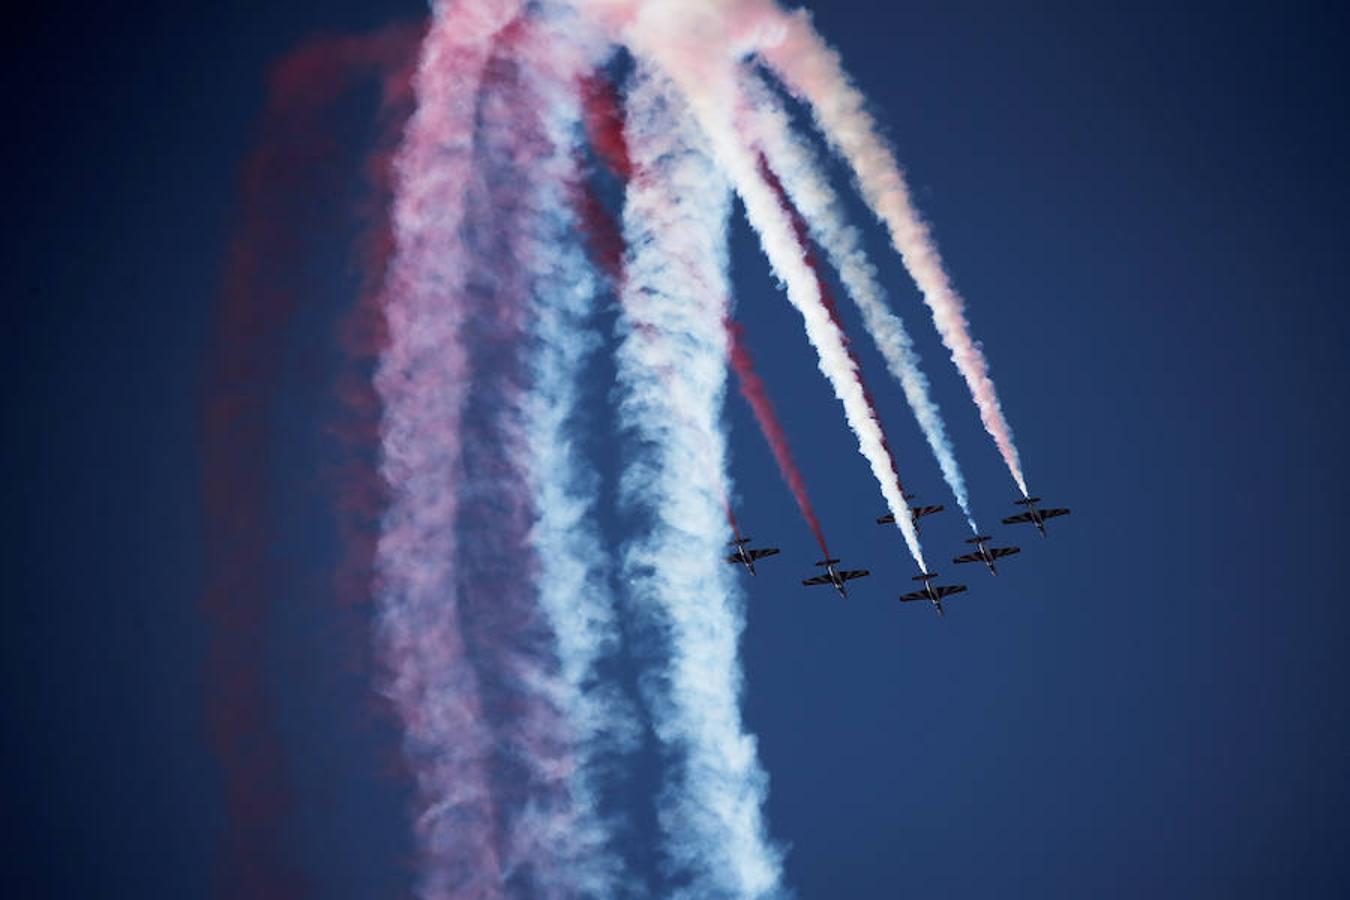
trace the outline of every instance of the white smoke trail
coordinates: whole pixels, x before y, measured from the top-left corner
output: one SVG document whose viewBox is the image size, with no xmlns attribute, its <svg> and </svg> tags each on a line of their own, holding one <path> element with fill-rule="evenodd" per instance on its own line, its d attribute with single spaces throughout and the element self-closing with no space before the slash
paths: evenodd
<svg viewBox="0 0 1350 900">
<path fill-rule="evenodd" d="M 880 136 L 863 97 L 844 72 L 837 53 L 826 45 L 811 25 L 809 14 L 804 10 L 789 16 L 773 15 L 780 28 L 760 31 L 765 39 L 757 49 L 790 90 L 809 105 L 819 129 L 839 155 L 849 162 L 861 193 L 888 230 L 894 246 L 930 308 L 938 332 L 970 390 L 983 422 L 1023 495 L 1028 494 L 1019 456 L 982 352 L 970 334 L 963 301 L 950 281 L 928 227 L 912 203 L 911 193 L 889 147 Z"/>
<path fill-rule="evenodd" d="M 838 274 L 846 291 L 857 303 L 865 324 L 893 377 L 897 379 L 944 476 L 973 531 L 979 533 L 970 508 L 967 489 L 938 407 L 930 394 L 928 379 L 919 367 L 919 359 L 902 319 L 889 309 L 885 291 L 878 281 L 875 268 L 864 252 L 858 230 L 849 223 L 836 195 L 805 142 L 793 133 L 787 114 L 776 98 L 752 74 L 745 81 L 751 105 L 749 116 L 758 145 Z"/>
<path fill-rule="evenodd" d="M 404 725 L 404 753 L 418 786 L 416 829 L 422 860 L 418 891 L 422 897 L 501 897 L 501 864 L 495 844 L 496 824 L 485 758 L 489 748 L 475 674 L 467 661 L 454 599 L 456 499 L 454 489 L 459 460 L 458 419 L 464 400 L 465 357 L 458 338 L 464 312 L 459 291 L 466 260 L 460 235 L 471 157 L 475 102 L 491 38 L 520 9 L 516 0 L 467 0 L 448 11 L 440 5 L 423 46 L 414 85 L 418 103 L 396 160 L 396 196 L 392 218 L 396 247 L 384 295 L 389 338 L 374 380 L 385 409 L 381 430 L 381 473 L 391 493 L 377 548 L 377 644 L 387 675 L 382 690 L 396 707 Z"/>
<path fill-rule="evenodd" d="M 521 90 L 514 96 L 516 117 L 532 120 L 508 139 L 523 144 L 517 176 L 523 184 L 519 234 L 514 235 L 515 261 L 523 266 L 531 286 L 529 374 L 531 389 L 522 402 L 524 469 L 528 474 L 536 515 L 529 542 L 537 558 L 536 591 L 554 639 L 558 666 L 556 674 L 521 658 L 522 676 L 553 699 L 565 717 L 565 734 L 552 737 L 569 747 L 573 763 L 552 774 L 567 796 L 564 810 L 540 809 L 517 822 L 508 856 L 508 867 L 533 866 L 537 871 L 532 888 L 534 896 L 609 897 L 629 885 L 613 846 L 613 824 L 600 816 L 599 781 L 611 756 L 637 744 L 637 725 L 623 696 L 601 681 L 596 667 L 616 646 L 618 638 L 606 561 L 594 520 L 599 482 L 579 457 L 580 449 L 573 437 L 580 416 L 580 375 L 601 341 L 587 326 L 600 288 L 578 236 L 580 230 L 570 203 L 570 190 L 578 179 L 580 105 L 576 87 L 582 74 L 592 72 L 603 50 L 563 8 L 542 2 L 516 50 Z"/>
<path fill-rule="evenodd" d="M 735 60 L 742 50 L 764 39 L 752 30 L 758 25 L 754 18 L 727 15 L 737 10 L 709 5 L 690 6 L 674 0 L 651 0 L 638 8 L 623 7 L 624 17 L 613 15 L 620 4 L 604 2 L 602 12 L 621 28 L 628 45 L 640 56 L 656 62 L 679 87 L 710 144 L 719 168 L 728 176 L 745 205 L 747 216 L 776 275 L 784 282 L 788 299 L 803 317 L 808 338 L 816 350 L 820 368 L 844 407 L 845 415 L 911 553 L 923 572 L 928 569 L 880 427 L 868 402 L 842 334 L 823 303 L 818 282 L 806 262 L 789 217 L 759 171 L 755 154 L 744 142 L 734 117 L 743 105 Z"/>
<path fill-rule="evenodd" d="M 726 373 L 727 223 L 730 196 L 674 94 L 640 65 L 628 97 L 626 130 L 636 174 L 629 183 L 624 210 L 624 232 L 630 250 L 623 292 L 622 343 L 616 354 L 620 389 L 619 414 L 630 451 L 620 489 L 628 512 L 641 520 L 622 555 L 631 606 L 644 628 L 669 645 L 669 662 L 642 683 L 658 739 L 677 754 L 658 807 L 672 877 L 681 897 L 760 897 L 777 893 L 781 876 L 781 856 L 766 837 L 761 810 L 768 781 L 756 758 L 755 740 L 743 730 L 738 703 L 742 677 L 737 660 L 737 642 L 743 625 L 742 598 L 722 558 L 727 528 L 724 511 L 726 450 L 720 422 Z"/>
</svg>

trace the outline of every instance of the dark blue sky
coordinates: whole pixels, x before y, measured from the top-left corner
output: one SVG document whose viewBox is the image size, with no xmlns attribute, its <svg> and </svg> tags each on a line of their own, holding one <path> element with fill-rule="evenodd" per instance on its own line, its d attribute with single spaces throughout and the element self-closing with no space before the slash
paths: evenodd
<svg viewBox="0 0 1350 900">
<path fill-rule="evenodd" d="M 870 524 L 881 503 L 787 305 L 743 226 L 732 247 L 739 308 L 832 542 L 844 559 L 873 569 L 847 602 L 796 587 L 814 552 L 742 403 L 728 405 L 743 528 L 785 549 L 750 586 L 746 714 L 771 778 L 768 821 L 790 850 L 787 881 L 805 897 L 1197 897 L 1338 896 L 1350 873 L 1341 845 L 1350 803 L 1345 593 L 1341 568 L 1346 344 L 1345 13 L 1332 4 L 1052 4 L 990 13 L 985 3 L 911 3 L 887 12 L 836 0 L 816 14 L 888 128 L 983 340 L 1035 492 L 1075 509 L 1046 539 L 997 529 L 1026 548 L 993 579 L 972 570 L 945 618 L 894 602 L 912 567 L 894 534 Z M 43 12 L 6 60 L 14 112 L 5 266 L 4 443 L 12 504 L 3 657 L 6 702 L 0 806 L 10 820 L 12 877 L 36 896 L 205 896 L 224 825 L 222 780 L 204 737 L 205 647 L 198 416 L 204 355 L 235 205 L 238 167 L 256 137 L 265 65 L 315 30 L 359 30 L 420 13 L 421 5 L 342 2 L 315 13 L 299 8 L 190 12 L 169 3 L 71 17 Z M 279 612 L 271 635 L 298 801 L 289 839 L 324 897 L 388 895 L 409 876 L 400 783 L 378 770 L 389 742 L 328 638 L 343 625 L 300 601 Z M 899 265 L 869 224 L 868 244 L 923 353 L 986 529 L 1008 512 L 1015 492 Z M 843 303 L 907 483 L 927 500 L 951 504 L 900 395 Z M 293 535 L 319 514 L 309 484 L 283 477 L 305 468 L 302 428 L 278 459 L 278 522 Z M 930 559 L 950 558 L 965 535 L 950 513 L 924 528 Z M 287 597 L 321 594 L 300 564 L 288 570 Z M 283 400 L 300 410 L 312 399 L 296 387 Z M 277 552 L 323 554 L 301 540 Z"/>
</svg>

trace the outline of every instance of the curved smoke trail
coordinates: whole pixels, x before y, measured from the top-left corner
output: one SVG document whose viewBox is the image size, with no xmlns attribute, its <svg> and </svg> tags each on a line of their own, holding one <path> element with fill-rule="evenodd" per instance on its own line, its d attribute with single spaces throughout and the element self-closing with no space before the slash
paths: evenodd
<svg viewBox="0 0 1350 900">
<path fill-rule="evenodd" d="M 392 215 L 395 246 L 384 297 L 389 337 L 374 380 L 383 404 L 381 473 L 389 488 L 389 504 L 377 548 L 378 596 L 377 645 L 388 673 L 383 688 L 404 721 L 404 753 L 418 786 L 416 830 L 423 859 L 419 891 L 423 897 L 501 897 L 502 865 L 496 841 L 497 823 L 486 760 L 491 746 L 476 675 L 468 660 L 455 594 L 457 571 L 455 534 L 461 459 L 459 426 L 465 400 L 466 360 L 460 334 L 465 316 L 462 279 L 468 258 L 461 236 L 472 158 L 476 97 L 493 38 L 520 10 L 515 0 L 469 0 L 448 10 L 439 4 L 423 46 L 414 83 L 417 105 L 395 163 L 397 192 Z"/>
<path fill-rule="evenodd" d="M 731 197 L 674 95 L 641 65 L 628 97 L 627 142 L 638 174 L 629 183 L 624 210 L 624 231 L 630 251 L 623 294 L 623 338 L 617 353 L 620 423 L 631 439 L 620 490 L 626 507 L 640 521 L 622 556 L 632 609 L 657 642 L 669 645 L 669 660 L 642 683 L 658 737 L 674 755 L 658 810 L 676 897 L 763 897 L 779 889 L 781 858 L 767 838 L 761 814 L 767 779 L 757 760 L 754 739 L 744 731 L 737 706 L 742 676 L 735 657 L 742 624 L 741 598 L 722 557 L 725 534 L 725 443 L 719 420 L 725 390 L 727 266 L 725 232 Z"/>
<path fill-rule="evenodd" d="M 900 169 L 866 109 L 865 99 L 844 73 L 837 53 L 825 44 L 813 28 L 807 11 L 773 17 L 781 27 L 761 32 L 767 38 L 756 49 L 793 94 L 808 104 L 819 128 L 833 148 L 848 162 L 863 196 L 888 230 L 893 244 L 931 311 L 937 330 L 969 388 L 985 428 L 992 437 L 1021 492 L 1028 493 L 1011 429 L 1005 418 L 983 354 L 970 334 L 962 299 L 951 283 L 927 225 L 916 209 Z"/>
<path fill-rule="evenodd" d="M 323 36 L 305 41 L 269 68 L 268 95 L 257 142 L 241 169 L 238 233 L 232 238 L 208 358 L 202 414 L 202 468 L 208 575 L 202 610 L 211 627 L 206 698 L 207 733 L 222 769 L 226 822 L 223 831 L 224 852 L 217 863 L 216 884 L 220 897 L 306 897 L 317 888 L 296 860 L 287 830 L 288 814 L 299 797 L 289 771 L 267 673 L 268 629 L 278 597 L 279 571 L 270 545 L 276 538 L 267 472 L 278 435 L 274 403 L 283 383 L 286 343 L 296 317 L 322 303 L 321 292 L 305 274 L 315 248 L 309 243 L 328 200 L 342 194 L 335 112 L 360 86 L 384 84 L 386 102 L 397 96 L 401 70 L 417 46 L 418 28 L 396 24 L 367 34 Z M 340 530 L 350 527 L 355 516 L 348 511 L 360 487 L 343 478 L 332 494 Z M 342 626 L 346 626 L 354 591 L 340 591 Z M 392 101 L 382 111 L 394 123 L 403 111 Z M 357 567 L 344 562 L 344 574 Z"/>
<path fill-rule="evenodd" d="M 538 566 L 527 601 L 538 606 L 547 622 L 549 646 L 531 652 L 493 633 L 497 657 L 509 660 L 517 698 L 513 714 L 518 754 L 529 761 L 535 790 L 510 805 L 526 811 L 518 816 L 507 861 L 513 871 L 531 870 L 529 896 L 613 896 L 628 883 L 611 836 L 613 824 L 599 813 L 599 783 L 610 760 L 638 740 L 634 717 L 617 689 L 601 681 L 597 668 L 618 643 L 607 561 L 594 521 L 599 483 L 582 461 L 574 432 L 580 421 L 580 376 L 600 339 L 588 329 L 600 286 L 578 240 L 572 201 L 578 170 L 581 73 L 590 71 L 604 49 L 559 5 L 541 2 L 513 36 L 507 73 L 483 106 L 484 141 L 498 143 L 492 156 L 502 167 L 492 217 L 505 231 L 505 254 L 486 254 L 486 259 L 510 259 L 520 268 L 527 295 L 523 377 L 530 389 L 517 399 L 520 442 L 514 449 L 534 513 L 527 543 Z M 502 603 L 499 592 L 489 602 Z"/>
<path fill-rule="evenodd" d="M 731 179 L 774 272 L 784 282 L 788 299 L 803 317 L 808 338 L 818 354 L 819 366 L 843 406 L 848 421 L 911 554 L 922 571 L 928 570 L 880 425 L 866 397 L 841 334 L 821 300 L 819 285 L 803 256 L 791 222 L 759 170 L 754 152 L 745 144 L 735 122 L 735 112 L 743 106 L 735 60 L 740 43 L 751 47 L 758 34 L 745 32 L 747 23 L 729 16 L 727 10 L 701 6 L 693 8 L 668 0 L 632 8 L 618 21 L 623 35 L 639 55 L 658 63 L 680 89 L 713 150 L 719 169 Z"/>
<path fill-rule="evenodd" d="M 771 168 L 839 274 L 846 291 L 857 303 L 865 324 L 893 377 L 897 379 L 944 476 L 973 531 L 978 532 L 971 509 L 964 477 L 957 462 L 938 406 L 931 396 L 928 379 L 919 367 L 917 352 L 901 318 L 889 309 L 885 292 L 877 279 L 876 269 L 864 253 L 857 229 L 848 223 L 835 192 L 821 172 L 807 145 L 792 132 L 785 110 L 757 79 L 751 78 L 746 81 L 751 102 L 750 117 L 758 143 Z"/>
</svg>

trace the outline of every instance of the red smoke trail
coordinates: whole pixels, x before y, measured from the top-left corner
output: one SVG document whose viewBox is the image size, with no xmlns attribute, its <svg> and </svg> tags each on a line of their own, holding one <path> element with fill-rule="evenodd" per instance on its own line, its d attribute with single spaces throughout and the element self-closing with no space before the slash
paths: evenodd
<svg viewBox="0 0 1350 900">
<path fill-rule="evenodd" d="M 266 479 L 274 438 L 271 406 L 278 387 L 285 331 L 296 311 L 311 299 L 299 261 L 325 198 L 341 190 L 330 182 L 333 172 L 314 164 L 329 157 L 336 144 L 323 119 L 340 97 L 362 78 L 408 52 L 407 30 L 394 28 L 364 36 L 318 38 L 302 45 L 275 65 L 269 76 L 269 94 L 257 145 L 241 170 L 238 231 L 230 246 L 206 369 L 202 415 L 203 504 L 207 542 L 207 581 L 201 608 L 212 629 L 207 664 L 207 716 L 209 737 L 223 770 L 228 824 L 216 882 L 221 896 L 247 898 L 293 898 L 308 895 L 312 887 L 290 856 L 283 823 L 294 801 L 265 675 L 268 631 L 278 572 L 269 557 L 274 537 Z"/>
<path fill-rule="evenodd" d="M 632 177 L 633 168 L 624 132 L 624 116 L 617 90 L 612 81 L 599 72 L 583 81 L 581 86 L 586 124 L 591 146 L 597 155 L 621 182 L 625 182 Z"/>
<path fill-rule="evenodd" d="M 727 324 L 729 360 L 741 393 L 750 406 L 757 423 L 770 448 L 784 480 L 788 485 L 804 518 L 827 558 L 829 553 L 823 531 L 810 499 L 803 477 L 792 455 L 789 442 L 764 384 L 756 371 L 740 324 L 728 319 Z M 634 173 L 623 131 L 623 115 L 614 86 L 607 78 L 598 74 L 584 82 L 583 91 L 586 102 L 586 124 L 591 146 L 624 184 Z M 597 262 L 614 280 L 616 291 L 621 287 L 624 241 L 618 224 L 589 185 L 583 184 L 577 190 L 579 212 Z M 729 524 L 737 538 L 741 536 L 729 500 L 725 502 Z"/>
<path fill-rule="evenodd" d="M 339 323 L 338 342 L 344 358 L 334 389 L 342 411 L 326 430 L 340 445 L 342 460 L 328 473 L 337 512 L 337 523 L 344 554 L 335 577 L 336 594 L 344 606 L 363 605 L 371 600 L 371 584 L 378 519 L 385 503 L 384 484 L 376 466 L 381 405 L 370 376 L 388 337 L 381 301 L 385 273 L 395 248 L 389 212 L 393 201 L 393 160 L 414 101 L 411 80 L 425 26 L 408 26 L 397 31 L 403 43 L 384 64 L 377 139 L 365 162 L 366 192 L 354 214 L 363 225 L 354 245 L 360 279 L 359 294 L 351 311 Z"/>
<path fill-rule="evenodd" d="M 342 657 L 352 661 L 351 667 L 368 685 L 375 669 L 370 631 L 376 552 L 381 517 L 388 503 L 387 488 L 378 470 L 379 430 L 383 408 L 372 376 L 389 335 L 382 305 L 384 277 L 395 248 L 391 218 L 394 190 L 394 159 L 407 121 L 415 107 L 412 79 L 426 25 L 389 29 L 390 51 L 380 62 L 381 93 L 375 143 L 364 163 L 366 190 L 354 213 L 362 226 L 354 247 L 360 281 L 357 301 L 338 324 L 337 341 L 342 357 L 332 390 L 338 407 L 325 431 L 336 444 L 337 457 L 323 473 L 331 499 L 341 556 L 333 576 L 334 596 L 347 615 L 340 633 Z M 367 691 L 363 707 L 372 718 L 398 729 L 397 711 L 377 692 Z M 381 759 L 383 772 L 413 781 L 396 744 Z"/>
<path fill-rule="evenodd" d="M 860 365 L 838 312 L 836 301 L 821 273 L 819 261 L 814 251 L 806 222 L 791 201 L 777 176 L 772 170 L 764 156 L 760 154 L 758 158 L 761 174 L 778 199 L 779 203 L 790 219 L 805 261 L 816 279 L 822 303 L 843 339 L 843 343 L 870 414 L 882 432 L 881 443 L 889 461 L 890 466 L 903 495 L 908 496 L 898 473 L 898 467 L 888 439 L 885 435 L 873 396 L 864 379 Z"/>
<path fill-rule="evenodd" d="M 769 444 L 780 471 L 827 559 L 829 552 L 823 532 L 807 492 L 804 480 L 792 456 L 788 441 L 763 382 L 756 371 L 745 340 L 742 325 L 729 319 L 726 324 L 729 341 L 730 364 L 737 376 L 739 389 L 751 408 L 762 432 Z"/>
<path fill-rule="evenodd" d="M 724 501 L 724 505 L 728 522 L 734 536 L 738 542 L 741 538 L 741 533 L 731 505 L 729 501 Z"/>
</svg>

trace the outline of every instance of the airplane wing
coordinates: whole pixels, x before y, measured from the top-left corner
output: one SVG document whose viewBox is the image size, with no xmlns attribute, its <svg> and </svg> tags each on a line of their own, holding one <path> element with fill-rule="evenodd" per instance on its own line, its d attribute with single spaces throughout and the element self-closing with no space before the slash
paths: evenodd
<svg viewBox="0 0 1350 900">
<path fill-rule="evenodd" d="M 1013 524 L 1030 523 L 1034 521 L 1030 513 L 1022 513 L 1011 517 L 1007 517 L 1002 520 L 1003 524 Z"/>
<path fill-rule="evenodd" d="M 803 586 L 811 586 L 832 583 L 832 579 L 827 575 L 821 575 L 809 578 L 802 581 Z"/>
<path fill-rule="evenodd" d="M 920 592 L 914 592 L 899 596 L 900 601 L 906 602 L 929 599 L 926 593 Z"/>
<path fill-rule="evenodd" d="M 977 553 L 971 553 L 956 557 L 953 560 L 954 563 L 965 563 L 978 562 L 982 561 L 981 556 Z"/>
<path fill-rule="evenodd" d="M 1007 547 L 1005 548 L 990 548 L 990 554 L 996 559 L 1015 554 L 1020 552 L 1020 547 Z"/>
<path fill-rule="evenodd" d="M 754 560 L 778 554 L 780 552 L 778 548 L 766 548 L 762 549 L 754 549 L 749 551 L 750 557 Z"/>
<path fill-rule="evenodd" d="M 1051 518 L 1066 515 L 1070 513 L 1070 509 L 1060 508 L 1043 510 L 1041 514 L 1043 518 Z"/>
<path fill-rule="evenodd" d="M 725 560 L 729 563 L 741 563 L 742 561 L 738 555 L 733 554 L 725 557 Z"/>
<path fill-rule="evenodd" d="M 846 581 L 867 576 L 870 574 L 869 570 L 847 570 L 839 572 L 841 579 Z"/>
<path fill-rule="evenodd" d="M 918 518 L 932 514 L 943 510 L 945 506 L 939 505 L 930 505 L 914 508 L 914 517 Z"/>
<path fill-rule="evenodd" d="M 967 591 L 966 585 L 949 585 L 947 586 L 939 586 L 934 589 L 940 598 Z"/>
<path fill-rule="evenodd" d="M 893 514 L 887 514 L 877 518 L 876 520 L 877 524 L 895 524 L 895 518 Z"/>
</svg>

